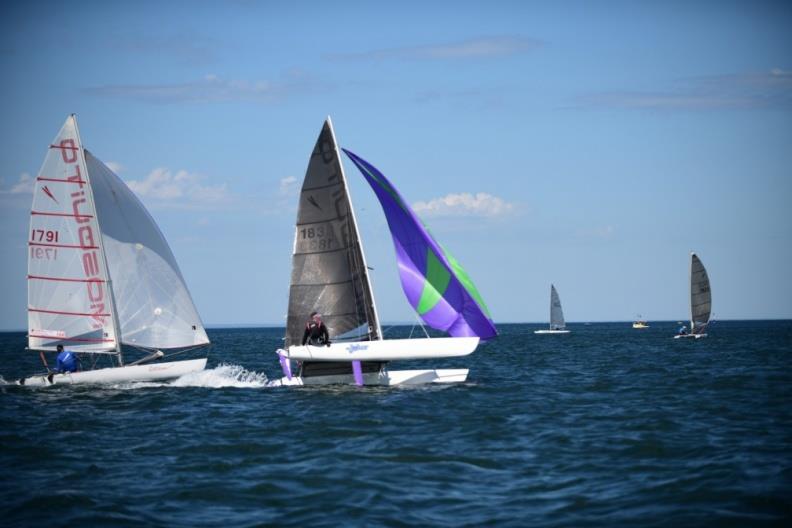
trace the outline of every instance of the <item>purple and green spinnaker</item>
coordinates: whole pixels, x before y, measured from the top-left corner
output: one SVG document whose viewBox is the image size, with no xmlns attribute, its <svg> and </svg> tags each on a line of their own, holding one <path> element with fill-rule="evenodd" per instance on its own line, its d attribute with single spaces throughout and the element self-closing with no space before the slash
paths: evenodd
<svg viewBox="0 0 792 528">
<path fill-rule="evenodd" d="M 498 334 L 485 303 L 469 276 L 453 256 L 442 248 L 434 239 L 406 201 L 378 169 L 348 150 L 342 149 L 359 169 L 374 191 L 381 204 L 389 225 L 395 247 L 402 286 L 408 300 L 425 323 L 435 329 L 445 331 L 453 337 L 477 336 L 485 341 Z"/>
</svg>

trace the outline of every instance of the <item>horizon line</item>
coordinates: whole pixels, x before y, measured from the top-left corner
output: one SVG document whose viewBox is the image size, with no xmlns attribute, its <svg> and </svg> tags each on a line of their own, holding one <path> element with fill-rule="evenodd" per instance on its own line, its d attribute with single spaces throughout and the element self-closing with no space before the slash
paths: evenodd
<svg viewBox="0 0 792 528">
<path fill-rule="evenodd" d="M 285 328 L 285 325 L 272 323 L 213 323 L 204 325 L 204 328 L 213 330 L 243 328 Z M 766 317 L 762 318 L 734 318 L 714 319 L 709 323 L 726 322 L 757 321 L 792 321 L 792 317 Z M 628 323 L 635 322 L 635 319 L 626 319 L 622 320 L 592 320 L 566 321 L 567 325 L 574 324 L 578 325 L 599 324 Z M 517 324 L 534 325 L 548 325 L 550 321 L 503 321 L 494 323 L 497 325 L 513 325 Z M 663 323 L 671 323 L 675 324 L 689 322 L 689 320 L 671 319 L 643 319 L 648 322 Z M 383 325 L 392 326 L 420 326 L 413 322 L 397 322 L 384 322 Z M 0 333 L 25 333 L 28 329 L 20 328 L 14 329 L 6 328 L 0 328 Z"/>
</svg>

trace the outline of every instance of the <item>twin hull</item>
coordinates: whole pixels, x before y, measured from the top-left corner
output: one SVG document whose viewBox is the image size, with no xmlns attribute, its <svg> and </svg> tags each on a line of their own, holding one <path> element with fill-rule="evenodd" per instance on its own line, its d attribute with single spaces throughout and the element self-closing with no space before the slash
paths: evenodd
<svg viewBox="0 0 792 528">
<path fill-rule="evenodd" d="M 342 362 L 363 361 L 386 362 L 397 360 L 407 360 L 430 359 L 467 356 L 476 349 L 480 340 L 478 337 L 450 337 L 446 338 L 399 339 L 358 342 L 334 343 L 329 346 L 292 346 L 286 351 L 278 351 L 284 358 L 300 361 L 323 362 Z M 413 384 L 465 382 L 469 369 L 435 369 L 392 371 L 383 368 L 378 372 L 362 373 L 363 385 L 408 385 Z M 280 384 L 284 386 L 293 386 L 355 383 L 353 375 L 322 375 L 318 376 L 296 376 L 282 378 Z"/>
</svg>

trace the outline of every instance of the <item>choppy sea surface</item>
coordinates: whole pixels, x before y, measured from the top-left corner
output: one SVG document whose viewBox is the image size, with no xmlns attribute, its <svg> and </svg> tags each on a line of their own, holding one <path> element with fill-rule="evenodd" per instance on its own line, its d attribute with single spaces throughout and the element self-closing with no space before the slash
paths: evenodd
<svg viewBox="0 0 792 528">
<path fill-rule="evenodd" d="M 470 367 L 469 382 L 449 386 L 282 388 L 267 384 L 281 375 L 274 351 L 281 343 L 282 329 L 209 330 L 213 343 L 206 371 L 170 382 L 108 386 L 18 387 L 9 382 L 39 369 L 36 354 L 24 351 L 24 333 L 0 333 L 0 508 L 3 526 L 338 526 L 743 526 L 788 525 L 792 516 L 792 322 L 788 321 L 714 322 L 707 340 L 672 340 L 676 322 L 655 323 L 647 330 L 633 330 L 629 323 L 571 324 L 571 335 L 533 335 L 540 325 L 500 325 L 501 335 L 466 358 L 390 365 L 394 368 Z M 386 336 L 406 336 L 410 328 L 393 328 Z"/>
</svg>

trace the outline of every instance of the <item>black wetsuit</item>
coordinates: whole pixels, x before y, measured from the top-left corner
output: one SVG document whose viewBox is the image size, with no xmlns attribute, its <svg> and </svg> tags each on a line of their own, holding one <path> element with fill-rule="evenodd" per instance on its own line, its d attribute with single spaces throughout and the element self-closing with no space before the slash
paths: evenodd
<svg viewBox="0 0 792 528">
<path fill-rule="evenodd" d="M 322 345 L 329 344 L 329 334 L 327 328 L 323 322 L 317 323 L 313 321 L 309 321 L 306 326 L 302 340 L 302 345 L 308 344 L 321 346 Z"/>
</svg>

